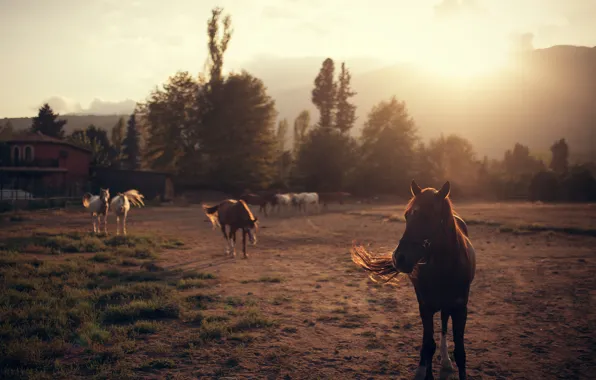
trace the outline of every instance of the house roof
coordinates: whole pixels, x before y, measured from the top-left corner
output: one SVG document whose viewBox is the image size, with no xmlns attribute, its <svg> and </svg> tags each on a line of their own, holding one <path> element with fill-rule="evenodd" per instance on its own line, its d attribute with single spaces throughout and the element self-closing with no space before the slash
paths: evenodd
<svg viewBox="0 0 596 380">
<path fill-rule="evenodd" d="M 3 142 L 12 143 L 46 143 L 64 145 L 72 147 L 86 152 L 91 153 L 91 150 L 76 144 L 63 140 L 48 136 L 40 132 L 21 131 L 21 132 L 12 133 L 11 136 L 4 136 L 2 139 Z"/>
</svg>

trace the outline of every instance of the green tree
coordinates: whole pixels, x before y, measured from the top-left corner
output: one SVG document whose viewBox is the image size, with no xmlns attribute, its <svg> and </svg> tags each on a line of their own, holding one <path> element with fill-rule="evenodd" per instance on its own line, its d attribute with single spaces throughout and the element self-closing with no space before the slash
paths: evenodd
<svg viewBox="0 0 596 380">
<path fill-rule="evenodd" d="M 129 169 L 136 170 L 140 168 L 141 161 L 141 157 L 140 134 L 137 128 L 136 123 L 135 115 L 134 113 L 130 115 L 128 120 L 127 125 L 126 135 L 124 139 L 122 144 L 123 160 L 126 165 L 126 168 Z"/>
<path fill-rule="evenodd" d="M 221 19 L 224 8 L 218 7 L 212 8 L 212 15 L 207 24 L 208 44 L 208 56 L 205 67 L 209 74 L 209 80 L 208 85 L 210 91 L 217 92 L 218 86 L 222 84 L 223 79 L 222 70 L 224 62 L 224 55 L 231 40 L 233 32 L 231 19 L 230 15 L 226 15 Z M 219 34 L 221 26 L 223 29 L 221 35 Z"/>
<path fill-rule="evenodd" d="M 218 122 L 218 129 L 213 128 L 209 134 L 209 138 L 200 140 L 203 148 L 208 153 L 211 167 L 210 176 L 214 182 L 231 189 L 258 188 L 267 187 L 272 181 L 275 170 L 274 165 L 276 149 L 275 122 L 277 115 L 274 100 L 266 93 L 266 88 L 261 80 L 244 71 L 239 74 L 232 74 L 226 78 L 221 88 L 221 97 L 226 100 L 226 107 L 214 109 Z"/>
<path fill-rule="evenodd" d="M 317 127 L 309 132 L 298 153 L 293 181 L 311 191 L 337 191 L 344 190 L 348 183 L 348 179 L 352 175 L 351 170 L 354 165 L 355 157 L 356 143 L 352 137 L 346 134 L 342 134 L 336 130 L 328 128 Z"/>
<path fill-rule="evenodd" d="M 277 149 L 280 153 L 285 151 L 288 129 L 289 129 L 289 125 L 288 120 L 284 118 L 285 119 L 283 119 L 279 121 L 276 135 L 277 145 Z"/>
<path fill-rule="evenodd" d="M 92 153 L 91 166 L 109 167 L 112 163 L 113 155 L 113 151 L 106 131 L 96 127 L 95 125 L 90 125 L 84 130 L 75 130 L 68 138 L 68 140 L 76 144 L 88 148 Z"/>
<path fill-rule="evenodd" d="M 286 184 L 290 169 L 292 160 L 291 157 L 291 152 L 286 150 L 286 144 L 289 127 L 288 119 L 284 119 L 279 121 L 276 135 L 277 146 L 276 150 L 277 172 L 277 176 L 276 181 L 280 184 Z"/>
<path fill-rule="evenodd" d="M 473 146 L 469 140 L 455 134 L 451 134 L 446 137 L 442 135 L 439 138 L 431 140 L 428 147 L 428 153 L 433 165 L 435 177 L 434 180 L 438 182 L 449 180 L 454 183 L 457 188 L 464 190 L 468 193 L 476 190 L 478 179 L 478 174 L 479 164 L 476 159 L 476 155 Z"/>
<path fill-rule="evenodd" d="M 310 118 L 310 114 L 308 110 L 303 110 L 297 117 L 294 122 L 293 138 L 293 153 L 294 157 L 297 157 L 299 151 L 307 135 L 311 123 Z"/>
<path fill-rule="evenodd" d="M 362 130 L 360 164 L 357 175 L 357 182 L 366 185 L 370 191 L 393 193 L 402 189 L 407 189 L 415 168 L 415 145 L 417 141 L 415 122 L 408 113 L 405 102 L 400 102 L 393 96 L 390 100 L 381 102 L 372 108 Z"/>
<path fill-rule="evenodd" d="M 125 120 L 122 116 L 113 127 L 111 131 L 111 138 L 110 140 L 113 148 L 114 154 L 114 158 L 115 162 L 119 164 L 119 163 L 122 158 L 122 144 L 124 139 L 125 129 Z"/>
<path fill-rule="evenodd" d="M 568 173 L 569 167 L 568 161 L 569 157 L 569 148 L 564 138 L 557 141 L 552 145 L 550 149 L 552 154 L 550 165 L 551 170 L 560 175 L 564 175 Z"/>
<path fill-rule="evenodd" d="M 355 112 L 357 107 L 349 100 L 357 94 L 350 88 L 351 75 L 344 62 L 342 62 L 339 76 L 336 96 L 336 100 L 335 127 L 342 133 L 346 133 L 350 131 L 354 125 L 356 120 Z"/>
<path fill-rule="evenodd" d="M 536 173 L 545 169 L 543 162 L 533 157 L 528 147 L 518 143 L 516 143 L 513 148 L 506 151 L 503 158 L 503 169 L 506 175 L 509 179 L 518 180 L 524 177 L 530 178 L 532 176 Z"/>
<path fill-rule="evenodd" d="M 39 132 L 45 135 L 56 138 L 63 139 L 65 133 L 63 128 L 67 121 L 58 119 L 59 115 L 54 112 L 47 102 L 40 108 L 37 116 L 33 118 L 33 122 L 31 128 L 31 132 Z"/>
<path fill-rule="evenodd" d="M 200 142 L 200 150 L 198 154 L 205 163 L 205 172 L 214 173 L 220 165 L 220 157 L 224 155 L 226 142 L 220 138 L 225 134 L 220 128 L 222 120 L 228 117 L 226 107 L 226 100 L 223 94 L 223 87 L 225 79 L 222 73 L 224 61 L 224 56 L 233 35 L 231 16 L 227 15 L 222 18 L 223 8 L 216 7 L 212 11 L 212 17 L 207 21 L 208 56 L 205 66 L 205 70 L 208 74 L 204 88 L 198 100 L 198 108 L 202 110 L 199 124 L 197 126 L 197 135 Z"/>
<path fill-rule="evenodd" d="M 334 61 L 330 58 L 325 59 L 319 72 L 314 82 L 314 88 L 312 91 L 312 101 L 319 111 L 320 115 L 318 126 L 324 128 L 333 128 L 333 117 L 336 104 L 336 97 L 337 87 L 334 78 Z"/>
<path fill-rule="evenodd" d="M 200 122 L 199 118 L 197 97 L 200 91 L 200 84 L 187 72 L 178 72 L 163 85 L 163 89 L 156 88 L 150 95 L 149 99 L 142 105 L 141 112 L 143 113 L 148 135 L 146 154 L 149 166 L 156 169 L 177 173 L 182 171 L 183 161 L 188 158 L 188 154 L 198 145 L 198 129 Z"/>
</svg>

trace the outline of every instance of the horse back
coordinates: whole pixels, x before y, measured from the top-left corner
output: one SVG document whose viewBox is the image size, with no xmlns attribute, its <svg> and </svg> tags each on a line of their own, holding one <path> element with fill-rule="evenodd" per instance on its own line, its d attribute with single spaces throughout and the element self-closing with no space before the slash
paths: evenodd
<svg viewBox="0 0 596 380">
<path fill-rule="evenodd" d="M 455 220 L 458 226 L 465 236 L 464 240 L 465 244 L 466 255 L 467 255 L 470 274 L 470 284 L 474 278 L 475 274 L 476 264 L 476 253 L 472 243 L 470 239 L 469 240 L 469 235 L 467 225 L 463 219 L 459 216 L 455 214 Z"/>
</svg>

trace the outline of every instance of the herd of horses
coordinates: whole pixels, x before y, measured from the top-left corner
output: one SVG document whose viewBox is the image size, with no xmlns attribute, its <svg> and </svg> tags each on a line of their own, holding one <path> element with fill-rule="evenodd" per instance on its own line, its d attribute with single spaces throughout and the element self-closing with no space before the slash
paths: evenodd
<svg viewBox="0 0 596 380">
<path fill-rule="evenodd" d="M 475 250 L 469 238 L 467 225 L 455 212 L 449 197 L 450 185 L 448 181 L 438 190 L 431 188 L 422 189 L 413 180 L 410 187 L 412 196 L 405 210 L 405 229 L 393 251 L 383 255 L 375 255 L 367 251 L 361 246 L 353 246 L 351 252 L 352 262 L 369 272 L 372 279 L 379 278 L 387 282 L 391 281 L 400 273 L 407 275 L 413 285 L 418 303 L 423 332 L 419 363 L 414 376 L 415 380 L 433 379 L 432 363 L 436 348 L 433 317 L 439 311 L 441 316 L 441 338 L 440 347 L 441 365 L 440 378 L 448 376 L 455 370 L 448 353 L 446 339 L 448 322 L 451 317 L 454 348 L 454 356 L 460 380 L 466 379 L 466 356 L 464 341 L 470 286 L 475 276 L 476 266 Z M 342 203 L 347 193 L 289 193 L 255 194 L 246 192 L 238 199 L 227 199 L 212 206 L 202 205 L 203 210 L 211 222 L 214 229 L 220 227 L 227 243 L 226 252 L 235 256 L 236 231 L 241 230 L 243 238 L 243 252 L 246 259 L 246 237 L 253 244 L 257 243 L 258 219 L 251 211 L 248 205 L 257 205 L 266 216 L 268 204 L 271 208 L 292 207 L 303 210 L 310 205 L 316 205 L 317 209 L 322 200 L 325 205 L 333 200 Z M 109 208 L 114 208 L 118 219 L 123 216 L 124 232 L 127 214 L 131 204 L 142 205 L 142 196 L 136 190 L 120 193 L 109 203 L 109 189 L 101 189 L 100 195 L 84 194 L 83 203 L 95 216 L 105 215 L 104 226 Z"/>
<path fill-rule="evenodd" d="M 250 205 L 258 206 L 260 212 L 267 216 L 267 211 L 268 207 L 273 211 L 279 213 L 283 210 L 288 210 L 292 209 L 299 212 L 306 212 L 313 206 L 318 213 L 321 207 L 326 208 L 329 203 L 336 203 L 343 204 L 345 200 L 352 195 L 346 192 L 312 192 L 286 193 L 275 191 L 264 191 L 253 193 L 249 191 L 245 191 L 238 199 L 243 201 Z"/>
<path fill-rule="evenodd" d="M 120 223 L 123 234 L 127 235 L 126 224 L 127 217 L 131 206 L 144 206 L 143 195 L 134 189 L 129 190 L 123 193 L 118 193 L 110 202 L 110 193 L 109 188 L 103 189 L 101 187 L 99 195 L 93 195 L 89 193 L 85 193 L 82 200 L 83 206 L 91 213 L 94 233 L 99 233 L 101 229 L 101 218 L 103 215 L 104 229 L 104 233 L 108 234 L 107 225 L 108 216 L 110 207 L 116 216 L 116 233 L 119 234 Z"/>
</svg>

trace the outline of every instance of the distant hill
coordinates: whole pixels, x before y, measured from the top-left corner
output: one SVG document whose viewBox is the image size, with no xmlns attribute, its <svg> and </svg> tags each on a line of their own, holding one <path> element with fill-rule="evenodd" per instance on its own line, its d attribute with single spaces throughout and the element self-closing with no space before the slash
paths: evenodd
<svg viewBox="0 0 596 380">
<path fill-rule="evenodd" d="M 92 124 L 99 128 L 110 131 L 117 122 L 120 117 L 124 117 L 126 121 L 130 115 L 60 115 L 58 119 L 67 120 L 67 123 L 64 128 L 67 135 L 78 129 L 84 129 Z M 8 120 L 13 126 L 14 130 L 21 130 L 28 129 L 32 124 L 32 118 L 7 118 L 0 120 L 0 125 L 4 126 L 4 125 Z"/>
<path fill-rule="evenodd" d="M 424 140 L 444 134 L 457 133 L 471 140 L 479 154 L 499 158 L 517 142 L 529 145 L 532 150 L 543 156 L 549 156 L 549 147 L 556 140 L 563 137 L 567 139 L 574 159 L 596 161 L 596 48 L 568 46 L 556 46 L 551 48 L 534 50 L 517 56 L 510 68 L 466 84 L 456 84 L 432 75 L 413 65 L 397 65 L 354 76 L 352 88 L 359 93 L 354 97 L 357 106 L 358 126 L 353 133 L 358 134 L 367 114 L 375 104 L 394 95 L 405 101 L 419 128 L 419 133 Z M 291 121 L 303 109 L 316 110 L 310 101 L 311 81 L 306 86 L 286 91 L 271 91 L 282 117 L 289 117 Z"/>
<path fill-rule="evenodd" d="M 410 64 L 402 64 L 354 74 L 352 86 L 357 93 L 355 100 L 357 107 L 357 126 L 353 132 L 357 135 L 371 107 L 395 94 L 401 100 L 405 100 L 424 140 L 444 134 L 457 133 L 471 140 L 479 154 L 499 158 L 517 142 L 529 145 L 532 150 L 542 156 L 548 156 L 550 144 L 564 136 L 570 145 L 574 159 L 596 161 L 596 48 L 568 46 L 555 46 L 550 48 L 534 50 L 517 56 L 512 66 L 495 74 L 465 84 L 449 82 Z M 311 101 L 312 85 L 320 65 L 315 59 L 301 61 L 295 73 L 290 73 L 284 65 L 269 64 L 249 68 L 252 74 L 263 78 L 271 96 L 275 99 L 280 118 L 287 118 L 291 122 L 304 109 L 311 110 L 313 122 L 319 117 Z M 103 129 L 111 129 L 120 115 L 99 116 L 65 115 L 67 132 L 93 124 Z M 17 130 L 31 126 L 31 118 L 10 119 Z M 283 81 L 284 77 L 291 76 L 291 80 Z M 305 84 L 294 88 L 296 83 Z"/>
</svg>

